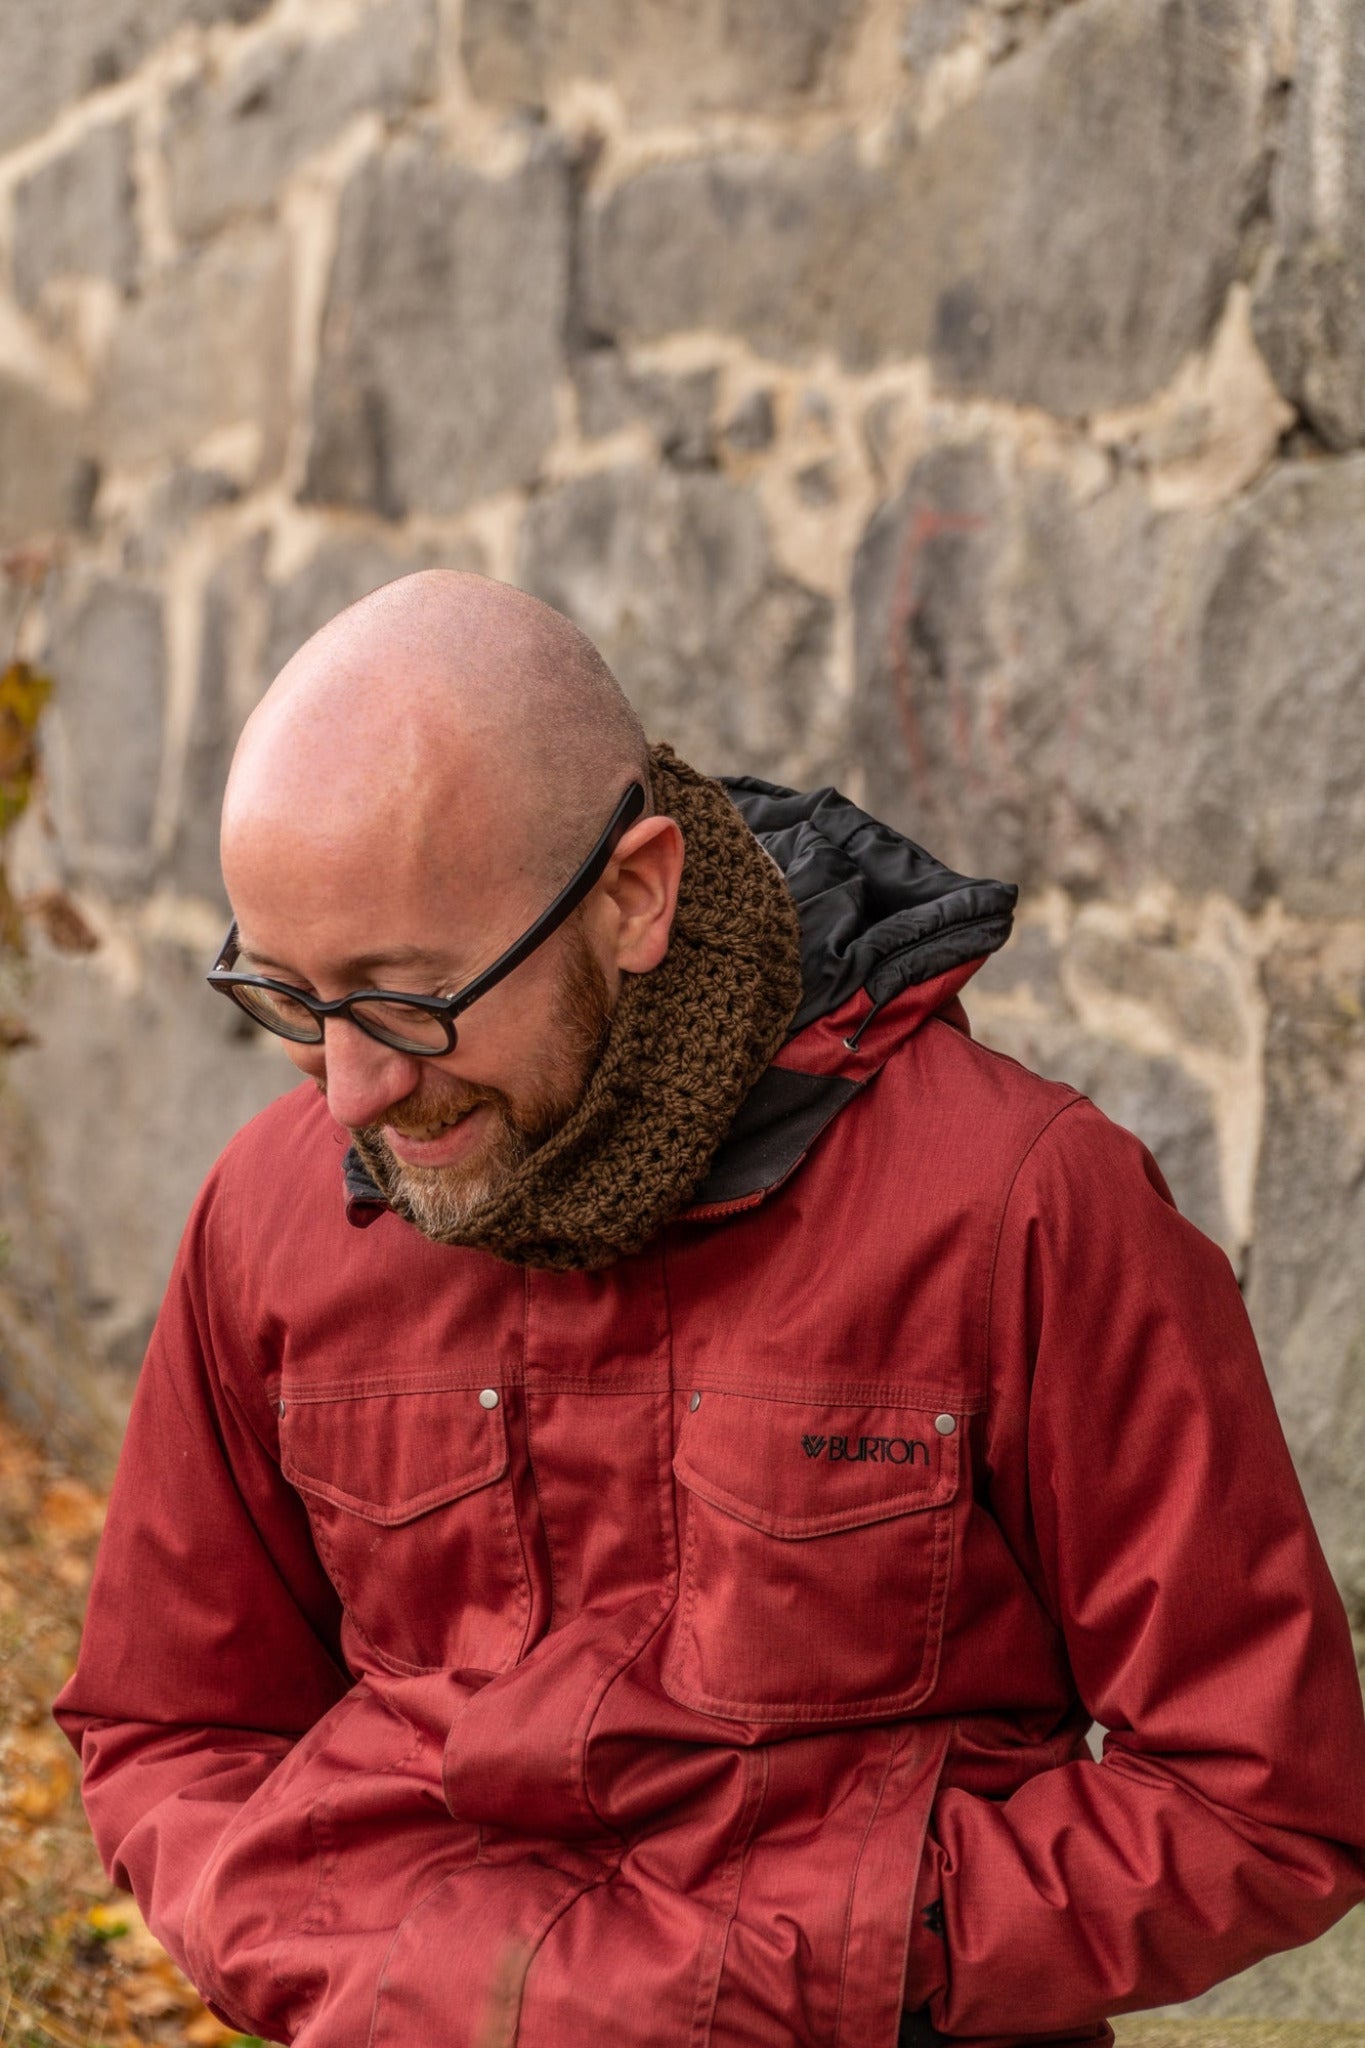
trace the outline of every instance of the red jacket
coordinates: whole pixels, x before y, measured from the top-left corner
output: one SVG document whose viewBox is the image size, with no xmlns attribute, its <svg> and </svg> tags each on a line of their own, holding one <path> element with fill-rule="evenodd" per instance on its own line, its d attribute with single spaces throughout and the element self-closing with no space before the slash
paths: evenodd
<svg viewBox="0 0 1365 2048">
<path fill-rule="evenodd" d="M 311 1084 L 278 1101 L 228 1146 L 193 1214 L 134 1404 L 78 1669 L 57 1710 L 83 1757 L 86 1805 L 106 1863 L 216 2008 L 246 2030 L 319 2048 L 894 2048 L 903 2004 L 953 2036 L 1106 2038 L 1105 2015 L 1191 1995 L 1271 1950 L 1313 1938 L 1365 1893 L 1365 1729 L 1346 1621 L 1310 1525 L 1227 1259 L 1176 1212 L 1151 1157 L 1082 1098 L 973 1043 L 956 996 L 991 920 L 977 883 L 928 895 L 839 922 L 857 888 L 803 864 L 777 819 L 770 837 L 833 972 L 744 1115 L 698 1206 L 643 1253 L 591 1276 L 522 1270 L 426 1239 L 341 1186 L 342 1140 Z M 1099 1762 L 1084 1742 L 1092 1718 L 1108 1730 Z M 828 830 L 854 847 L 847 805 Z"/>
</svg>

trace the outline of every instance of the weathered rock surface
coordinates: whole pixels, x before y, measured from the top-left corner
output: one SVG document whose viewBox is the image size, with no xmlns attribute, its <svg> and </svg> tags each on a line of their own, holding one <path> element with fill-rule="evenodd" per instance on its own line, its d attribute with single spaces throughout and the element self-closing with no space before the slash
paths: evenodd
<svg viewBox="0 0 1365 2048">
<path fill-rule="evenodd" d="M 939 450 L 918 465 L 903 496 L 872 520 L 855 571 L 859 671 L 858 746 L 872 802 L 966 867 L 1123 893 L 1144 877 L 1164 874 L 1192 892 L 1220 889 L 1252 908 L 1272 893 L 1299 910 L 1340 914 L 1365 885 L 1365 580 L 1357 572 L 1365 529 L 1365 461 L 1283 467 L 1264 488 L 1223 515 L 1154 515 L 1140 487 L 1126 478 L 1081 504 L 1058 474 L 1012 471 L 982 447 Z"/>
<path fill-rule="evenodd" d="M 857 0 L 704 0 L 687 7 L 674 0 L 466 0 L 462 22 L 462 55 L 475 92 L 491 100 L 540 106 L 555 89 L 574 79 L 609 80 L 632 111 L 653 118 L 731 107 L 747 110 L 756 100 L 780 100 L 812 95 L 825 80 L 843 33 L 857 15 Z"/>
<path fill-rule="evenodd" d="M 182 768 L 178 825 L 170 866 L 179 889 L 218 903 L 225 903 L 218 857 L 219 819 L 227 772 L 240 728 L 262 689 L 260 647 L 264 630 L 265 601 L 263 577 L 267 538 L 256 534 L 236 549 L 215 569 L 204 592 L 197 692 Z"/>
<path fill-rule="evenodd" d="M 16 1058 L 8 1072 L 45 1199 L 55 1214 L 73 1219 L 79 1305 L 87 1328 L 109 1361 L 131 1377 L 138 1368 L 186 1216 L 209 1165 L 232 1131 L 299 1078 L 273 1040 L 202 981 L 212 960 L 169 943 L 138 948 L 135 988 L 115 980 L 102 951 L 80 958 L 39 954 L 27 1010 L 39 1043 Z"/>
<path fill-rule="evenodd" d="M 1274 206 L 1280 253 L 1257 311 L 1257 335 L 1280 385 L 1332 448 L 1345 448 L 1365 443 L 1365 14 L 1354 0 L 1298 0 L 1296 73 Z"/>
<path fill-rule="evenodd" d="M 181 25 L 247 21 L 264 11 L 271 0 L 58 0 L 0 0 L 0 149 L 7 149 L 41 131 L 63 105 L 130 75 L 159 42 Z"/>
<path fill-rule="evenodd" d="M 507 178 L 486 178 L 424 150 L 404 148 L 360 168 L 345 193 L 324 325 L 306 495 L 313 501 L 368 508 L 394 519 L 413 509 L 451 514 L 477 497 L 532 480 L 555 431 L 554 385 L 561 372 L 567 277 L 567 180 L 562 157 L 547 148 Z"/>
<path fill-rule="evenodd" d="M 1040 31 L 1070 0 L 910 0 L 900 40 L 900 55 L 912 74 L 927 71 L 939 60 L 956 54 L 967 44 L 994 63 L 1008 57 Z"/>
<path fill-rule="evenodd" d="M 0 546 L 10 546 L 83 522 L 91 487 L 84 422 L 67 407 L 54 403 L 31 385 L 0 371 Z"/>
<path fill-rule="evenodd" d="M 132 163 L 132 125 L 124 119 L 92 127 L 68 151 L 46 163 L 18 186 L 14 197 L 13 270 L 16 295 L 23 304 L 32 306 L 48 279 L 71 275 L 105 278 L 122 290 L 129 289 L 136 275 L 138 248 Z"/>
<path fill-rule="evenodd" d="M 1350 1495 L 1365 1464 L 1365 1308 L 1360 1289 L 1360 1246 L 1365 1243 L 1365 927 L 1357 922 L 1330 932 L 1306 932 L 1272 956 L 1265 971 L 1270 1013 L 1266 1060 L 1266 1121 L 1256 1193 L 1257 1234 L 1248 1297 L 1275 1395 L 1318 1528 L 1357 1628 L 1365 1630 L 1365 1525 Z"/>
<path fill-rule="evenodd" d="M 732 153 L 649 166 L 624 182 L 590 215 L 585 240 L 585 317 L 592 332 L 634 341 L 693 326 L 736 332 L 770 355 L 799 358 L 827 346 L 856 368 L 899 354 L 931 356 L 943 387 L 1042 406 L 1066 417 L 1133 403 L 1159 389 L 1209 336 L 1238 265 L 1243 223 L 1264 183 L 1264 75 L 1247 0 L 1097 0 L 1062 13 L 1044 34 L 920 143 L 908 134 L 879 162 L 866 162 L 848 137 L 803 154 Z"/>
<path fill-rule="evenodd" d="M 1082 986 L 1142 1007 L 1181 1044 L 1231 1060 L 1243 1057 L 1247 1050 L 1247 1030 L 1237 991 L 1223 966 L 1174 942 L 1143 942 L 1128 934 L 1119 934 L 1081 917 L 1069 946 L 1069 970 Z"/>
<path fill-rule="evenodd" d="M 519 582 L 567 614 L 596 642 L 636 706 L 652 738 L 666 739 L 707 772 L 730 772 L 740 763 L 778 777 L 815 771 L 819 745 L 816 711 L 827 684 L 832 607 L 826 599 L 777 570 L 760 508 L 751 496 L 715 474 L 628 470 L 600 472 L 546 494 L 527 513 Z"/>
<path fill-rule="evenodd" d="M 201 236 L 238 212 L 269 209 L 283 180 L 302 160 L 332 139 L 353 116 L 370 109 L 390 119 L 426 95 L 435 81 L 435 16 L 433 0 L 388 0 L 361 16 L 352 32 L 337 39 L 280 41 L 254 46 L 239 64 L 222 76 L 201 76 L 186 82 L 171 96 L 165 140 L 172 212 L 178 232 L 187 237 Z"/>
<path fill-rule="evenodd" d="M 57 729 L 46 747 L 63 838 L 85 866 L 115 887 L 146 882 L 161 761 L 166 672 L 162 605 L 154 592 L 124 580 L 79 574 L 65 581 L 57 593 L 48 662 L 62 683 L 48 721 Z"/>
<path fill-rule="evenodd" d="M 715 461 L 714 417 L 718 379 L 715 370 L 705 369 L 676 375 L 632 371 L 614 349 L 596 349 L 577 357 L 573 366 L 582 432 L 591 439 L 605 436 L 641 420 L 653 434 L 661 458 L 680 468 L 704 467 Z"/>
<path fill-rule="evenodd" d="M 289 401 L 290 274 L 287 245 L 276 231 L 251 227 L 224 236 L 201 253 L 187 255 L 161 274 L 116 327 L 102 372 L 100 405 L 103 451 L 112 466 L 133 468 L 188 459 L 208 437 L 228 429 L 245 430 L 257 450 L 252 469 L 261 477 L 277 469 L 283 452 Z"/>
</svg>

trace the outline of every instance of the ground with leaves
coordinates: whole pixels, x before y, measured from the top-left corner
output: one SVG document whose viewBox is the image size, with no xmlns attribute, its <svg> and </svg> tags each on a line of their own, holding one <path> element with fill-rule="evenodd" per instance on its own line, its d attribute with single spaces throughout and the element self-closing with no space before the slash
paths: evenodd
<svg viewBox="0 0 1365 2048">
<path fill-rule="evenodd" d="M 19 2048 L 142 2048 L 142 2043 L 208 2048 L 244 2041 L 215 2020 L 146 1929 L 132 1901 L 109 1885 L 102 1872 L 78 1801 L 76 1759 L 50 1718 L 49 1704 L 74 1662 L 89 1575 L 104 1512 L 101 1496 L 37 1452 L 0 1413 L 0 2042 Z"/>
</svg>

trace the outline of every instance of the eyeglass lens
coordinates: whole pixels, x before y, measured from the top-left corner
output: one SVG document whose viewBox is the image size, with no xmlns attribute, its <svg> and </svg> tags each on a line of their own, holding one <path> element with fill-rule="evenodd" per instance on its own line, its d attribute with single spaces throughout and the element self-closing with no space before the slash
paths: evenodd
<svg viewBox="0 0 1365 2048">
<path fill-rule="evenodd" d="M 350 1006 L 349 1017 L 374 1037 L 400 1051 L 443 1052 L 447 1047 L 449 1035 L 443 1019 L 418 1007 L 395 1001 L 355 1002 Z M 262 1024 L 275 1033 L 298 1043 L 320 1043 L 323 1038 L 323 1023 L 305 1005 L 282 992 L 252 984 L 236 984 L 232 991 L 237 1001 Z"/>
<path fill-rule="evenodd" d="M 268 1029 L 291 1040 L 307 1043 L 321 1042 L 323 1035 L 322 1022 L 309 1011 L 306 1006 L 276 991 L 257 985 L 243 983 L 231 986 L 230 992 L 239 1005 Z"/>
</svg>

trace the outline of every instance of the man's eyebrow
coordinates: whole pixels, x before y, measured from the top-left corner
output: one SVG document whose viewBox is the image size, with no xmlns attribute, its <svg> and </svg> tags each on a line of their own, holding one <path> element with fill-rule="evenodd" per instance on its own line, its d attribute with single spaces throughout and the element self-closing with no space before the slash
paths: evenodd
<svg viewBox="0 0 1365 2048">
<path fill-rule="evenodd" d="M 451 971 L 451 957 L 448 953 L 415 947 L 396 947 L 379 952 L 351 957 L 337 964 L 341 978 L 354 977 L 360 980 L 373 975 L 380 970 L 414 968 L 427 969 L 447 979 Z M 241 940 L 240 946 L 241 955 L 260 967 L 272 970 L 280 975 L 297 977 L 297 970 L 287 963 L 273 959 Z"/>
</svg>

